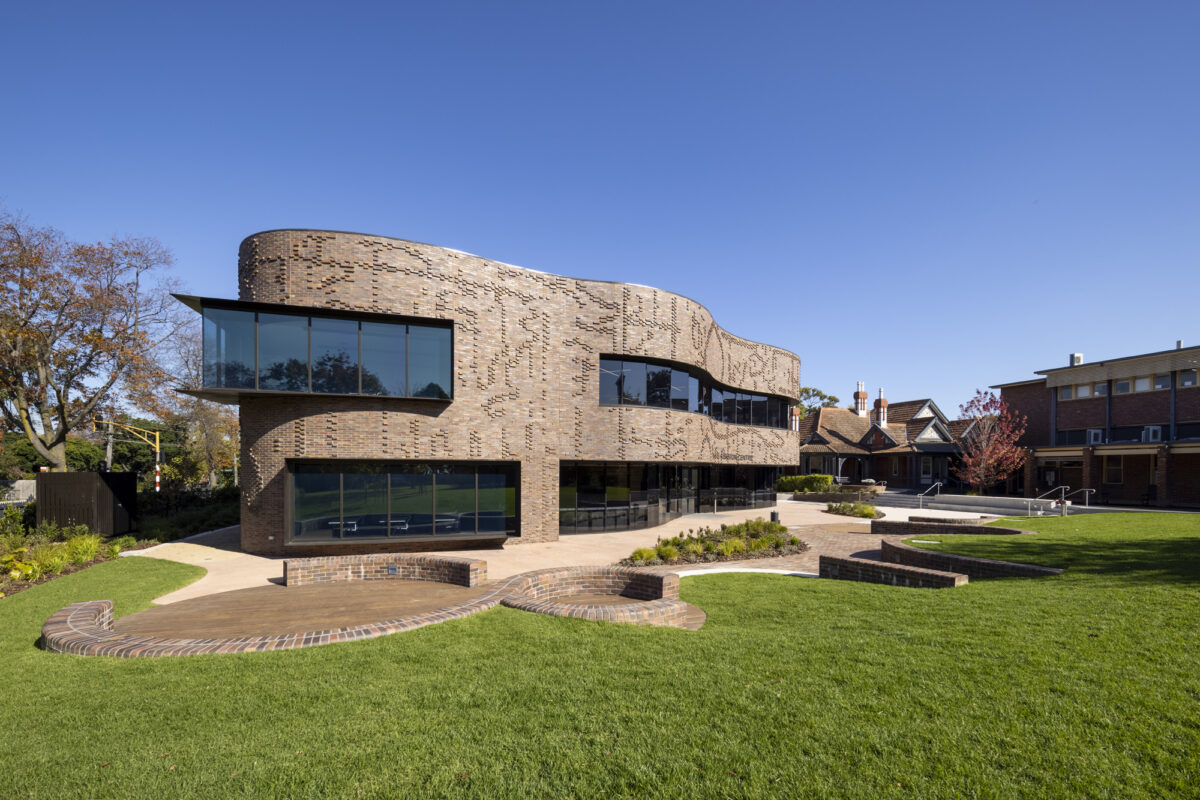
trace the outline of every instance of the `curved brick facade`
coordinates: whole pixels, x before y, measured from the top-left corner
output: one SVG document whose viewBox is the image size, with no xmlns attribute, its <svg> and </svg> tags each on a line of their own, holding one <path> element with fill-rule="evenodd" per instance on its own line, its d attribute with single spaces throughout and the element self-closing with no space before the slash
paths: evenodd
<svg viewBox="0 0 1200 800">
<path fill-rule="evenodd" d="M 677 294 L 641 286 L 569 278 L 516 267 L 448 249 L 396 239 L 350 233 L 282 229 L 253 235 L 242 243 L 239 255 L 239 300 L 442 319 L 454 321 L 454 400 L 445 406 L 398 399 L 246 396 L 241 401 L 242 451 L 244 468 L 242 530 L 244 548 L 253 552 L 283 554 L 285 458 L 400 459 L 519 461 L 521 465 L 521 542 L 557 539 L 559 460 L 655 461 L 773 465 L 795 463 L 800 435 L 790 430 L 726 424 L 698 414 L 655 408 L 599 406 L 599 355 L 617 354 L 670 360 L 702 368 L 719 382 L 748 391 L 797 398 L 800 385 L 800 359 L 788 351 L 738 338 L 719 327 L 704 306 Z M 367 552 L 408 547 L 403 542 L 340 546 L 339 552 Z M 287 554 L 322 553 L 329 549 L 288 547 Z"/>
</svg>

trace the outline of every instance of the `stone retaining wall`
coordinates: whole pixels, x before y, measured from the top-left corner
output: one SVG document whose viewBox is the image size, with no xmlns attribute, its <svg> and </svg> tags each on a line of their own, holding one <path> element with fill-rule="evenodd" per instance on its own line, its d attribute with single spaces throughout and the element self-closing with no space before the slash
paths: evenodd
<svg viewBox="0 0 1200 800">
<path fill-rule="evenodd" d="M 1062 574 L 1061 569 L 950 554 L 916 548 L 902 544 L 891 543 L 885 540 L 881 542 L 882 560 L 892 564 L 935 570 L 943 570 L 963 573 L 972 578 L 1027 577 L 1044 577 Z"/>
<path fill-rule="evenodd" d="M 819 559 L 819 574 L 820 578 L 856 581 L 917 588 L 952 588 L 966 584 L 969 580 L 967 575 L 938 570 L 893 564 L 858 558 L 821 555 Z"/>
<path fill-rule="evenodd" d="M 558 567 L 516 575 L 506 583 L 503 605 L 532 612 L 594 620 L 683 628 L 688 605 L 679 600 L 679 575 L 672 573 L 661 574 L 632 568 L 602 567 Z M 585 594 L 620 596 L 645 601 L 621 605 L 572 603 L 570 597 Z"/>
<path fill-rule="evenodd" d="M 397 579 L 404 580 L 421 580 L 473 587 L 486 583 L 486 561 L 468 558 L 387 553 L 366 555 L 346 555 L 293 559 L 284 561 L 284 585 L 295 586 L 335 582 Z"/>
<path fill-rule="evenodd" d="M 875 503 L 878 499 L 876 492 L 862 492 L 844 493 L 824 492 L 794 493 L 791 498 L 793 501 L 822 503 L 833 502 L 858 502 Z"/>
<path fill-rule="evenodd" d="M 948 525 L 971 526 L 973 527 L 983 525 L 985 520 L 977 517 L 965 518 L 930 517 L 909 515 L 908 521 L 914 523 L 922 523 Z"/>
</svg>

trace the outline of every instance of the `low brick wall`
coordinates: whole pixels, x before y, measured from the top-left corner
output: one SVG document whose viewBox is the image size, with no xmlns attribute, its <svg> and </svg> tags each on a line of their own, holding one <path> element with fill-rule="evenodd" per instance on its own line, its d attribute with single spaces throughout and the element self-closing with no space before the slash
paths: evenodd
<svg viewBox="0 0 1200 800">
<path fill-rule="evenodd" d="M 873 520 L 871 524 L 871 533 L 886 536 L 963 535 L 1003 535 L 1032 534 L 1033 532 L 1020 529 L 982 525 L 973 522 L 965 523 L 954 520 L 943 522 L 918 522 L 910 520 L 908 521 L 889 521 Z"/>
<path fill-rule="evenodd" d="M 968 583 L 968 576 L 964 574 L 849 557 L 839 557 L 820 555 L 819 560 L 819 574 L 820 578 L 856 581 L 914 588 L 953 588 Z"/>
<path fill-rule="evenodd" d="M 795 501 L 824 503 L 831 502 L 861 502 L 874 503 L 878 498 L 875 492 L 868 491 L 866 492 L 840 493 L 825 492 L 819 493 L 794 493 L 791 499 Z"/>
<path fill-rule="evenodd" d="M 472 587 L 480 585 L 486 581 L 486 561 L 470 558 L 390 553 L 385 554 L 328 556 L 312 558 L 289 559 L 284 562 L 284 586 L 295 586 L 347 581 L 385 580 L 389 579 L 430 581 Z"/>
<path fill-rule="evenodd" d="M 984 524 L 985 520 L 977 517 L 971 518 L 955 518 L 935 517 L 913 516 L 909 515 L 908 521 L 914 523 L 922 523 L 946 525 L 971 526 L 979 526 Z"/>
<path fill-rule="evenodd" d="M 679 600 L 679 575 L 672 573 L 659 574 L 651 571 L 620 567 L 568 567 L 540 570 L 515 576 L 502 586 L 505 606 L 538 613 L 602 621 L 673 627 L 683 627 L 688 605 Z M 627 597 L 641 602 L 618 605 L 575 603 L 570 598 L 584 593 Z"/>
<path fill-rule="evenodd" d="M 1063 570 L 1059 569 L 1012 562 L 1000 561 L 950 554 L 916 548 L 903 544 L 891 543 L 885 540 L 881 542 L 883 561 L 893 564 L 935 570 L 942 570 L 963 573 L 972 578 L 1028 577 L 1045 577 L 1061 574 Z"/>
</svg>

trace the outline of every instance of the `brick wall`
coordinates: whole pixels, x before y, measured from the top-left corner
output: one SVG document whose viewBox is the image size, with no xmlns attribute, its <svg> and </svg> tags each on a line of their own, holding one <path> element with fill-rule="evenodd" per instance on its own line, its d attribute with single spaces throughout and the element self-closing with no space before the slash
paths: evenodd
<svg viewBox="0 0 1200 800">
<path fill-rule="evenodd" d="M 856 581 L 914 588 L 952 588 L 966 584 L 969 579 L 966 575 L 855 558 L 820 555 L 819 560 L 819 574 L 820 578 Z"/>
<path fill-rule="evenodd" d="M 1057 430 L 1067 430 L 1105 427 L 1106 407 L 1107 400 L 1103 397 L 1096 398 L 1090 398 L 1059 401 L 1057 405 Z"/>
<path fill-rule="evenodd" d="M 1200 453 L 1176 453 L 1171 455 L 1170 498 L 1173 505 L 1195 507 L 1200 506 Z"/>
<path fill-rule="evenodd" d="M 923 568 L 929 570 L 939 570 L 965 574 L 971 578 L 1029 577 L 1045 577 L 1060 574 L 1063 570 L 1032 565 L 962 556 L 920 549 L 901 544 L 885 541 L 881 542 L 882 557 L 885 562 Z"/>
<path fill-rule="evenodd" d="M 961 535 L 1005 535 L 1026 534 L 1031 532 L 1015 528 L 981 525 L 977 522 L 964 523 L 956 520 L 948 520 L 944 523 L 922 522 L 911 519 L 907 521 L 871 520 L 871 531 L 872 535 L 889 536 Z"/>
<path fill-rule="evenodd" d="M 1158 390 L 1112 396 L 1112 411 L 1111 426 L 1168 425 L 1170 417 L 1170 392 L 1166 390 Z"/>
<path fill-rule="evenodd" d="M 1026 447 L 1048 446 L 1054 444 L 1050 426 L 1050 406 L 1051 396 L 1050 391 L 1043 382 L 1001 388 L 1001 399 L 1027 418 L 1026 431 L 1019 441 L 1020 445 Z"/>
<path fill-rule="evenodd" d="M 474 587 L 486 582 L 486 561 L 464 558 L 416 555 L 375 554 L 371 555 L 341 555 L 311 558 L 289 559 L 284 562 L 284 585 L 293 586 L 349 581 L 362 581 L 394 579 L 431 581 L 470 587 Z"/>
<path fill-rule="evenodd" d="M 1200 387 L 1177 388 L 1176 401 L 1176 422 L 1195 422 L 1200 421 Z"/>
<path fill-rule="evenodd" d="M 697 414 L 654 408 L 598 407 L 599 355 L 622 354 L 667 359 L 701 367 L 720 382 L 743 389 L 796 397 L 800 386 L 800 359 L 788 351 L 739 338 L 721 329 L 703 306 L 682 296 L 646 287 L 575 279 L 528 270 L 429 245 L 363 234 L 292 230 L 264 232 L 245 239 L 239 254 L 239 298 L 245 300 L 454 320 L 454 400 L 445 405 L 395 399 L 247 397 L 241 405 L 243 480 L 242 543 L 247 552 L 284 554 L 283 508 L 286 458 L 520 461 L 521 541 L 548 541 L 558 537 L 559 460 L 665 461 L 728 464 L 786 465 L 795 463 L 800 434 L 787 430 L 728 425 Z M 374 543 L 349 546 L 369 551 L 386 549 Z"/>
</svg>

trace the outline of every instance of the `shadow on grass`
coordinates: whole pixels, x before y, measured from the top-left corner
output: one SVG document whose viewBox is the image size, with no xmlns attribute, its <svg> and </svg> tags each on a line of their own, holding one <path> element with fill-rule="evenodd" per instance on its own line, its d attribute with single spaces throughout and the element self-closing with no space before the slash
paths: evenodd
<svg viewBox="0 0 1200 800">
<path fill-rule="evenodd" d="M 994 541 L 964 540 L 947 541 L 939 551 L 978 557 L 1033 564 L 1067 569 L 1069 575 L 1084 574 L 1117 577 L 1126 582 L 1151 583 L 1200 583 L 1200 537 L 1178 537 L 1111 540 L 1084 538 L 1074 541 L 1057 538 L 1023 537 L 1019 540 Z"/>
</svg>

